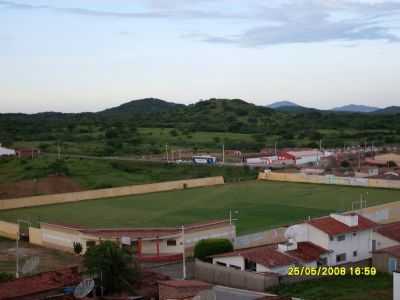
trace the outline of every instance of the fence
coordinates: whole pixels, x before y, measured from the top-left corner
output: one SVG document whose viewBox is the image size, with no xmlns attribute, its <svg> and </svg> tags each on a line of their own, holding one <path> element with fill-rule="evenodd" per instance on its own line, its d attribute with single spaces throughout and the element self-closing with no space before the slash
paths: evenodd
<svg viewBox="0 0 400 300">
<path fill-rule="evenodd" d="M 74 202 L 86 200 L 90 200 L 125 196 L 158 192 L 169 191 L 190 188 L 211 186 L 224 184 L 224 179 L 221 175 L 217 177 L 212 177 L 196 179 L 173 181 L 149 184 L 128 186 L 113 188 L 94 190 L 79 192 L 58 194 L 38 196 L 19 198 L 0 200 L 0 210 L 4 210 L 27 207 Z"/>
<path fill-rule="evenodd" d="M 270 172 L 268 173 L 264 172 L 259 174 L 258 178 L 259 180 L 282 181 L 288 182 L 309 183 L 319 184 L 338 185 L 353 186 L 368 187 L 381 188 L 396 189 L 400 189 L 400 180 L 369 179 L 369 178 L 344 177 L 340 177 L 332 175 L 327 175 L 323 176 L 319 175 L 310 175 L 299 173 L 280 173 Z"/>
<path fill-rule="evenodd" d="M 226 267 L 206 263 L 196 260 L 194 266 L 194 278 L 203 281 L 216 285 L 221 285 L 230 287 L 240 289 L 250 290 L 260 292 L 265 292 L 269 288 L 275 286 L 279 284 L 279 277 L 276 275 L 265 275 L 231 269 Z"/>
<path fill-rule="evenodd" d="M 18 224 L 2 221 L 0 221 L 0 236 L 16 240 L 19 236 L 19 226 Z"/>
</svg>

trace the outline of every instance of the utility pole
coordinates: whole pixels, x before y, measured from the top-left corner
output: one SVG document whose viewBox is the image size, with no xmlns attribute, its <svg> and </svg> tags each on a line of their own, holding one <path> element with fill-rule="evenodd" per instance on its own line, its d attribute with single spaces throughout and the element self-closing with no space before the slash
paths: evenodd
<svg viewBox="0 0 400 300">
<path fill-rule="evenodd" d="M 61 149 L 59 141 L 57 145 L 58 153 L 58 158 L 60 161 L 61 157 Z"/>
<path fill-rule="evenodd" d="M 168 144 L 165 144 L 166 157 L 166 161 L 169 162 L 168 151 Z"/>
<path fill-rule="evenodd" d="M 361 168 L 361 152 L 359 147 L 358 156 L 358 169 L 360 172 Z"/>
<path fill-rule="evenodd" d="M 275 155 L 277 158 L 277 142 L 275 142 L 275 147 L 274 145 L 275 149 Z"/>
<path fill-rule="evenodd" d="M 224 144 L 222 144 L 222 162 L 224 165 L 225 159 L 225 152 L 224 154 L 225 150 Z"/>
<path fill-rule="evenodd" d="M 229 220 L 231 226 L 232 224 L 232 211 L 230 208 L 229 213 Z"/>
<path fill-rule="evenodd" d="M 20 237 L 19 230 L 18 231 L 18 235 L 16 241 L 16 272 L 15 276 L 18 280 L 19 276 L 19 241 Z"/>
<path fill-rule="evenodd" d="M 183 261 L 182 267 L 184 268 L 182 270 L 183 274 L 183 280 L 186 280 L 187 275 L 186 274 L 186 262 L 185 245 L 185 229 L 183 224 L 181 228 L 182 232 L 182 243 L 183 247 L 182 251 Z"/>
</svg>

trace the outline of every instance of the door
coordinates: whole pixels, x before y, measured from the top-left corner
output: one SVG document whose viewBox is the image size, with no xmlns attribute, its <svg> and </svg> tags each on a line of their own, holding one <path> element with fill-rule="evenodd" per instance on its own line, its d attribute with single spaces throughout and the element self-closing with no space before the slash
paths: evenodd
<svg viewBox="0 0 400 300">
<path fill-rule="evenodd" d="M 397 269 L 397 259 L 392 257 L 389 257 L 388 262 L 388 272 L 391 273 L 395 272 Z"/>
</svg>

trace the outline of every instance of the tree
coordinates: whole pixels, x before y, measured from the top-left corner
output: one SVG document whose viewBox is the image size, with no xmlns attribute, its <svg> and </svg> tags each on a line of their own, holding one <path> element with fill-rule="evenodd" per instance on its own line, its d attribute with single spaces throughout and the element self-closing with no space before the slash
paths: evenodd
<svg viewBox="0 0 400 300">
<path fill-rule="evenodd" d="M 78 242 L 74 242 L 73 244 L 74 252 L 75 254 L 80 255 L 83 249 L 82 246 L 82 244 Z"/>
<path fill-rule="evenodd" d="M 220 239 L 216 238 L 214 239 L 210 239 L 202 240 L 197 243 L 196 244 L 194 250 L 194 257 L 204 261 L 207 260 L 209 256 L 215 255 L 219 254 L 233 251 L 233 246 L 230 240 L 226 239 Z"/>
<path fill-rule="evenodd" d="M 351 167 L 351 163 L 350 165 L 349 161 L 345 160 L 341 162 L 340 165 L 342 168 L 347 168 Z"/>
<path fill-rule="evenodd" d="M 139 266 L 133 258 L 127 251 L 119 247 L 116 243 L 109 241 L 105 241 L 97 245 L 92 247 L 87 250 L 84 256 L 84 265 L 86 268 L 88 274 L 94 275 L 102 279 L 101 284 L 106 293 L 113 293 L 132 289 L 132 285 L 139 276 Z"/>
</svg>

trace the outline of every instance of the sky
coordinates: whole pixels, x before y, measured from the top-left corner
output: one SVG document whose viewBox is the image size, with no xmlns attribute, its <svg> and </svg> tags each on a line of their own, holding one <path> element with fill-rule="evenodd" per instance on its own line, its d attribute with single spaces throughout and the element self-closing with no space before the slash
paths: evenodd
<svg viewBox="0 0 400 300">
<path fill-rule="evenodd" d="M 55 111 L 69 112 L 96 111 L 119 105 L 130 100 L 151 97 L 187 104 L 210 98 L 238 98 L 260 105 L 266 105 L 276 101 L 290 100 L 305 106 L 325 109 L 352 103 L 383 107 L 400 104 L 400 0 L 152 0 L 0 0 L 0 113 Z"/>
</svg>

